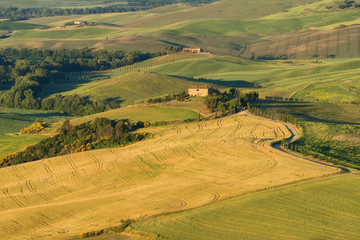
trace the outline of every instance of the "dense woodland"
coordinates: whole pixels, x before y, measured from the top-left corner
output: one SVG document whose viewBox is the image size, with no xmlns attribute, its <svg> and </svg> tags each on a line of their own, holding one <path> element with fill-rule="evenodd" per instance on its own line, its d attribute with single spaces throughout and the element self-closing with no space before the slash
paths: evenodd
<svg viewBox="0 0 360 240">
<path fill-rule="evenodd" d="M 120 99 L 91 99 L 74 95 L 68 96 L 56 95 L 55 97 L 42 99 L 40 95 L 41 89 L 48 84 L 65 81 L 69 78 L 67 74 L 75 72 L 96 71 L 101 71 L 120 67 L 133 64 L 165 53 L 155 53 L 155 54 L 136 52 L 132 53 L 127 53 L 120 51 L 115 51 L 83 49 L 65 50 L 67 49 L 51 50 L 23 49 L 2 49 L 0 52 L 0 83 L 9 83 L 13 84 L 11 88 L 0 97 L 0 104 L 6 107 L 13 108 L 55 110 L 72 115 L 79 116 L 91 114 L 104 111 L 110 109 L 120 107 Z"/>
<path fill-rule="evenodd" d="M 55 16 L 82 15 L 89 14 L 112 13 L 117 13 L 138 11 L 151 9 L 157 7 L 173 4 L 180 3 L 199 4 L 203 4 L 212 3 L 218 0 L 152 0 L 127 0 L 125 4 L 121 5 L 113 5 L 102 7 L 75 8 L 49 8 L 45 7 L 37 8 L 23 8 L 23 9 L 14 7 L 12 8 L 0 8 L 0 18 L 4 18 L 14 20 L 21 20 L 31 18 L 46 17 Z"/>
<path fill-rule="evenodd" d="M 140 141 L 149 136 L 149 134 L 140 132 L 134 133 L 135 130 L 142 128 L 147 125 L 143 122 L 132 122 L 125 120 L 121 120 L 117 121 L 104 118 L 98 118 L 91 122 L 84 123 L 78 126 L 72 126 L 68 120 L 64 122 L 59 130 L 59 134 L 53 137 L 45 139 L 21 152 L 8 155 L 0 160 L 0 167 L 4 167 L 21 163 L 35 161 L 40 159 L 53 157 L 73 153 L 103 148 L 116 147 L 125 146 L 135 142 Z"/>
</svg>

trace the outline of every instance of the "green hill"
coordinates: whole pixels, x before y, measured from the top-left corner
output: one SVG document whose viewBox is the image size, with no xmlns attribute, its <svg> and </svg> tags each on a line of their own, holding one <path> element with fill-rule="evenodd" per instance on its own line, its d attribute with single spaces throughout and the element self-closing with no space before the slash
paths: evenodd
<svg viewBox="0 0 360 240">
<path fill-rule="evenodd" d="M 131 226 L 133 230 L 154 234 L 165 239 L 193 240 L 202 239 L 206 240 L 215 239 L 295 239 L 357 239 L 360 234 L 359 228 L 360 220 L 358 202 L 360 201 L 358 175 L 343 175 L 323 179 L 274 190 L 252 194 L 200 208 L 180 213 L 163 216 L 137 223 Z"/>
<path fill-rule="evenodd" d="M 199 84 L 195 81 L 190 81 L 185 79 L 152 73 L 144 72 L 132 72 L 105 80 L 93 81 L 89 83 L 85 83 L 73 90 L 62 93 L 65 94 L 78 94 L 82 96 L 90 96 L 90 98 L 104 99 L 109 98 L 118 98 L 123 101 L 123 105 L 128 105 L 140 101 L 146 100 L 150 98 L 162 96 L 171 93 L 176 93 L 182 91 L 187 91 L 187 89 L 190 85 Z"/>
</svg>

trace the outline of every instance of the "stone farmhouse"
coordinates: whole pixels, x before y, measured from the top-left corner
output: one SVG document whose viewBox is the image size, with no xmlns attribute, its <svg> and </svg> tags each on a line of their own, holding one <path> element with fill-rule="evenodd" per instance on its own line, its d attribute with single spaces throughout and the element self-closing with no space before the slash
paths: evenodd
<svg viewBox="0 0 360 240">
<path fill-rule="evenodd" d="M 213 89 L 211 87 L 207 86 L 190 86 L 188 89 L 188 94 L 191 96 L 198 96 L 205 97 L 213 93 Z"/>
<path fill-rule="evenodd" d="M 183 51 L 185 52 L 200 53 L 204 51 L 200 48 L 183 48 Z"/>
<path fill-rule="evenodd" d="M 85 21 L 80 20 L 77 20 L 73 22 L 75 23 L 73 24 L 78 25 L 87 25 L 87 22 Z"/>
</svg>

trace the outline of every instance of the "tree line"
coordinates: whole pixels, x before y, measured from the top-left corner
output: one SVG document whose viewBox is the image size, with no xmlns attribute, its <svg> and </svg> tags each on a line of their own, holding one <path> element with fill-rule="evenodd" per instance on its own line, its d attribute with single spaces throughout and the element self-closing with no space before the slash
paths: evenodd
<svg viewBox="0 0 360 240">
<path fill-rule="evenodd" d="M 54 97 L 41 99 L 41 91 L 47 84 L 61 82 L 69 78 L 66 73 L 78 71 L 99 71 L 133 64 L 165 53 L 146 53 L 138 52 L 128 53 L 120 51 L 114 51 L 100 50 L 94 51 L 90 49 L 79 49 L 69 50 L 65 49 L 53 50 L 23 49 L 0 49 L 0 83 L 11 83 L 13 86 L 0 97 L 0 104 L 5 107 L 16 108 L 54 110 L 60 111 L 72 115 L 79 116 L 91 114 L 104 111 L 110 109 L 120 107 L 120 99 L 91 99 L 77 95 L 63 96 L 59 94 Z"/>
<path fill-rule="evenodd" d="M 97 118 L 93 121 L 84 123 L 78 126 L 73 126 L 67 119 L 62 125 L 58 134 L 50 138 L 45 139 L 36 144 L 29 147 L 26 150 L 8 155 L 0 159 L 0 167 L 4 167 L 12 165 L 19 164 L 62 155 L 96 149 L 114 147 L 121 147 L 140 141 L 149 136 L 148 133 L 133 131 L 143 128 L 147 125 L 143 121 L 131 122 L 127 120 L 112 120 L 105 118 Z"/>
<path fill-rule="evenodd" d="M 127 3 L 122 5 L 113 5 L 101 7 L 74 8 L 50 8 L 46 7 L 32 8 L 20 8 L 14 7 L 8 8 L 0 7 L 0 18 L 4 18 L 12 20 L 22 20 L 30 18 L 48 17 L 55 16 L 83 15 L 91 14 L 112 13 L 132 12 L 151 9 L 157 7 L 178 3 L 205 4 L 214 2 L 219 0 L 153 0 L 126 0 Z"/>
<path fill-rule="evenodd" d="M 159 103 L 173 101 L 171 100 L 183 101 L 190 96 L 184 91 L 181 92 L 177 93 L 171 93 L 163 97 L 153 98 L 148 99 L 147 102 L 150 103 Z"/>
</svg>

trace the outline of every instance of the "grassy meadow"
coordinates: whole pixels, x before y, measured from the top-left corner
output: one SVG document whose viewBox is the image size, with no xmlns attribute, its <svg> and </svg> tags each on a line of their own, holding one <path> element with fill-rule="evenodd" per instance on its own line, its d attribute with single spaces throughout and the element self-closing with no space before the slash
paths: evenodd
<svg viewBox="0 0 360 240">
<path fill-rule="evenodd" d="M 199 115 L 196 111 L 189 109 L 164 106 L 141 106 L 133 106 L 111 110 L 105 112 L 87 116 L 78 118 L 71 120 L 71 124 L 77 125 L 87 121 L 91 121 L 98 117 L 98 118 L 121 119 L 128 119 L 134 121 L 141 121 L 153 123 L 164 121 L 181 121 L 189 119 L 198 119 Z M 200 117 L 203 118 L 203 116 Z"/>
<path fill-rule="evenodd" d="M 118 98 L 123 101 L 123 105 L 133 104 L 138 101 L 143 101 L 153 97 L 156 97 L 187 90 L 188 86 L 197 84 L 196 80 L 192 79 L 192 80 L 185 79 L 152 73 L 146 72 L 131 72 L 103 80 L 97 80 L 85 83 L 73 90 L 62 93 L 65 94 L 77 94 L 83 96 L 89 96 L 92 98 L 104 99 L 105 98 Z M 55 83 L 52 87 L 56 88 Z"/>
<path fill-rule="evenodd" d="M 22 150 L 26 147 L 35 144 L 46 137 L 42 135 L 18 135 L 19 131 L 24 128 L 29 126 L 34 123 L 36 119 L 40 119 L 46 123 L 49 124 L 65 120 L 67 117 L 55 112 L 51 113 L 44 111 L 27 110 L 19 109 L 12 109 L 0 108 L 0 157 Z"/>
<path fill-rule="evenodd" d="M 288 97 L 309 101 L 317 101 L 333 103 L 359 103 L 360 82 L 358 69 L 359 59 L 351 59 L 347 60 L 333 59 L 322 60 L 318 62 L 311 60 L 271 61 L 253 61 L 241 58 L 215 55 L 190 55 L 174 54 L 153 59 L 127 67 L 116 69 L 108 73 L 95 74 L 90 76 L 90 81 L 86 82 L 75 79 L 70 83 L 51 84 L 42 90 L 41 96 L 50 96 L 57 93 L 68 94 L 77 94 L 94 98 L 118 98 L 123 102 L 123 106 L 143 101 L 148 99 L 182 91 L 186 91 L 189 85 L 209 85 L 224 90 L 234 87 L 252 91 L 257 90 L 260 94 L 260 98 L 265 98 L 265 96 Z M 259 88 L 254 88 L 256 83 Z"/>
<path fill-rule="evenodd" d="M 96 114 L 71 119 L 70 122 L 73 125 L 78 125 L 86 122 L 95 120 L 97 118 L 106 118 L 115 120 L 126 119 L 133 121 L 140 121 L 152 123 L 154 124 L 158 122 L 172 122 L 188 120 L 198 120 L 200 113 L 200 119 L 204 119 L 204 115 L 209 116 L 209 111 L 206 111 L 206 106 L 201 102 L 195 100 L 191 100 L 184 103 L 180 104 L 172 102 L 167 104 L 143 105 L 135 105 L 116 109 Z M 52 124 L 45 132 L 55 132 L 60 127 L 63 122 L 59 121 Z"/>
<path fill-rule="evenodd" d="M 28 146 L 32 145 L 36 143 L 45 138 L 45 136 L 41 135 L 7 135 L 1 134 L 0 137 L 0 158 L 1 158 L 9 154 L 22 150 Z"/>
<path fill-rule="evenodd" d="M 241 116 L 230 116 L 222 119 L 150 128 L 145 129 L 154 135 L 153 138 L 126 147 L 114 149 L 105 149 L 68 155 L 0 169 L 0 181 L 2 196 L 0 227 L 3 237 L 15 239 L 34 238 L 66 238 L 96 229 L 100 229 L 113 225 L 119 224 L 120 220 L 130 218 L 139 219 L 157 214 L 195 208 L 229 198 L 285 184 L 336 173 L 338 169 L 313 163 L 270 148 L 270 141 L 290 136 L 286 127 L 282 124 Z"/>
<path fill-rule="evenodd" d="M 351 239 L 356 240 L 360 234 L 358 226 L 360 222 L 360 215 L 358 203 L 360 199 L 358 182 L 360 176 L 354 174 L 335 176 L 283 188 L 256 193 L 226 201 L 216 203 L 212 205 L 180 213 L 172 214 L 155 218 L 134 224 L 131 227 L 134 232 L 140 231 L 157 235 L 165 239 L 193 240 L 202 239 L 206 240 L 217 239 L 268 239 Z"/>
</svg>

